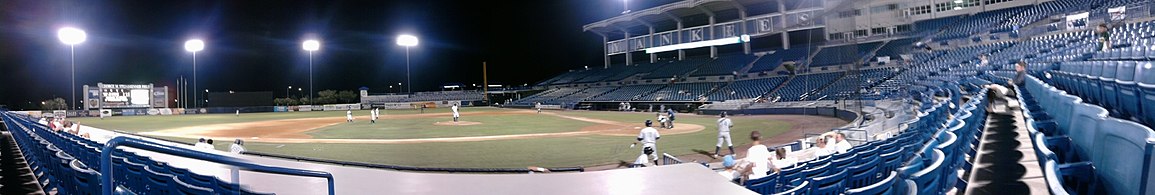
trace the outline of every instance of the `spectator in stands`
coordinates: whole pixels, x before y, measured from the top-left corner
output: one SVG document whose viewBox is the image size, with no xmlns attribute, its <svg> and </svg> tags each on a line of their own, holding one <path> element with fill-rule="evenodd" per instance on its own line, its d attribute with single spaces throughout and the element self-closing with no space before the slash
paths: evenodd
<svg viewBox="0 0 1155 195">
<path fill-rule="evenodd" d="M 840 132 L 834 134 L 836 139 L 835 142 L 834 149 L 839 153 L 845 153 L 850 149 L 853 147 L 845 138 L 845 134 Z"/>
<path fill-rule="evenodd" d="M 244 143 L 243 140 L 239 139 L 235 139 L 234 144 L 233 142 L 230 146 L 230 152 L 235 154 L 239 154 L 242 152 L 246 151 L 244 147 L 243 146 Z"/>
<path fill-rule="evenodd" d="M 75 133 L 77 135 L 84 138 L 90 138 L 90 134 L 85 127 L 83 129 L 79 123 L 76 123 L 72 125 L 74 126 L 73 130 Z"/>
<path fill-rule="evenodd" d="M 749 138 L 752 140 L 752 146 L 747 151 L 745 161 L 749 163 L 749 171 L 744 175 L 748 175 L 748 179 L 758 179 L 767 176 L 769 171 L 771 171 L 770 154 L 768 147 L 760 143 L 761 135 L 760 131 L 752 131 Z"/>
<path fill-rule="evenodd" d="M 718 174 L 734 183 L 739 183 L 740 181 L 741 175 L 739 175 L 739 171 L 735 168 L 736 163 L 733 155 L 727 155 L 723 157 L 723 161 L 722 164 L 725 169 L 717 173 Z"/>
<path fill-rule="evenodd" d="M 1009 78 L 1005 86 L 1002 84 L 990 84 L 986 86 L 988 89 L 988 97 L 992 102 L 988 105 L 987 110 L 992 112 L 1000 105 L 1006 105 L 1011 109 L 1019 107 L 1008 100 L 1005 100 L 1006 97 L 1012 97 L 1016 96 L 1014 88 L 1015 87 L 1024 83 L 1026 76 L 1026 70 L 1027 62 L 1021 61 L 1015 64 L 1015 74 L 1014 78 Z"/>
<path fill-rule="evenodd" d="M 796 158 L 788 156 L 785 147 L 780 147 L 775 150 L 775 159 L 771 160 L 771 164 L 773 165 L 773 170 L 776 172 L 783 168 L 792 166 L 798 162 Z"/>
<path fill-rule="evenodd" d="M 987 67 L 989 64 L 989 56 L 986 54 L 982 54 L 979 56 L 980 60 L 977 66 L 980 67 Z"/>
<path fill-rule="evenodd" d="M 39 121 L 37 123 L 44 125 L 48 125 L 49 121 L 48 123 L 48 118 L 46 117 L 41 117 Z"/>
<path fill-rule="evenodd" d="M 212 145 L 208 143 L 207 142 L 205 138 L 200 138 L 196 144 L 194 144 L 194 147 L 202 149 L 209 149 L 209 150 L 213 149 Z"/>
<path fill-rule="evenodd" d="M 833 154 L 833 152 L 832 148 L 828 147 L 828 142 L 831 138 L 832 137 L 825 136 L 821 136 L 817 138 L 816 138 L 815 142 L 816 146 L 814 149 L 814 153 L 815 157 L 818 157 L 825 156 Z"/>
<path fill-rule="evenodd" d="M 1101 24 L 1099 25 L 1098 25 L 1095 31 L 1097 36 L 1098 36 L 1098 41 L 1100 42 L 1102 51 L 1106 51 L 1110 49 L 1110 33 L 1109 28 L 1107 24 Z"/>
<path fill-rule="evenodd" d="M 727 112 L 722 112 L 720 115 L 720 119 L 718 119 L 718 129 L 719 133 L 715 153 L 713 157 L 716 158 L 719 156 L 720 150 L 723 142 L 727 143 L 731 155 L 735 154 L 730 134 L 730 129 L 733 125 L 731 120 L 727 116 Z"/>
</svg>

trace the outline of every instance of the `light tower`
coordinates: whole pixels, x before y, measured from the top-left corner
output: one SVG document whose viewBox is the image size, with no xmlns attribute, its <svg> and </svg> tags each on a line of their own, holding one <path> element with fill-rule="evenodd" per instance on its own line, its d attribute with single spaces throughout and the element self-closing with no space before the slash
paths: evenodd
<svg viewBox="0 0 1155 195">
<path fill-rule="evenodd" d="M 66 27 L 58 30 L 57 33 L 58 37 L 61 42 L 70 46 L 71 70 L 71 78 L 72 76 L 70 87 L 71 95 L 71 99 L 69 103 L 70 109 L 74 108 L 76 102 L 75 99 L 75 54 L 74 49 L 76 44 L 79 44 L 85 41 L 87 37 L 85 31 L 76 28 L 70 27 Z"/>
<path fill-rule="evenodd" d="M 192 53 L 193 65 L 193 73 L 194 79 L 193 86 L 194 84 L 193 90 L 197 89 L 196 62 L 196 53 L 203 50 L 205 45 L 203 41 L 198 39 L 193 39 L 185 42 L 184 46 L 185 50 Z M 193 95 L 194 95 L 193 99 L 194 107 L 196 107 L 199 103 L 197 96 L 197 93 L 194 92 Z"/>
<path fill-rule="evenodd" d="M 403 34 L 397 37 L 396 41 L 397 45 L 404 46 L 406 49 L 406 70 L 407 75 L 406 84 L 407 93 L 412 93 L 411 88 L 412 84 L 410 78 L 410 70 L 409 49 L 414 46 L 418 46 L 418 38 L 412 35 Z"/>
<path fill-rule="evenodd" d="M 307 40 L 302 43 L 302 48 L 308 52 L 309 56 L 309 70 L 310 74 L 309 79 L 310 92 L 309 97 L 310 105 L 312 105 L 314 101 L 313 98 L 313 90 L 314 92 L 312 75 L 313 69 L 312 71 L 313 61 L 313 52 L 319 50 L 320 46 L 319 41 L 313 40 Z"/>
</svg>

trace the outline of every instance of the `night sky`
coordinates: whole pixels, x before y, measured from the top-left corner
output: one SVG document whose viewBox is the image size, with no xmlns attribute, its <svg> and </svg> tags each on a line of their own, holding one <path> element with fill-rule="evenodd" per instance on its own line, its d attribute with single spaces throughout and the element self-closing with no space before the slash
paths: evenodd
<svg viewBox="0 0 1155 195">
<path fill-rule="evenodd" d="M 280 98 L 287 86 L 308 87 L 308 53 L 301 49 L 301 42 L 310 38 L 320 39 L 323 48 L 314 54 L 314 85 L 316 89 L 355 90 L 363 86 L 375 93 L 385 93 L 389 86 L 405 81 L 405 47 L 395 45 L 395 36 L 402 34 L 414 34 L 420 38 L 420 45 L 410 49 L 413 91 L 432 91 L 447 83 L 482 84 L 482 62 L 488 62 L 489 82 L 510 85 L 533 84 L 568 70 L 602 65 L 600 37 L 581 30 L 582 25 L 616 16 L 622 11 L 622 0 L 532 0 L 476 1 L 426 0 L 416 1 L 52 1 L 22 1 L 0 0 L 0 104 L 15 108 L 27 107 L 30 103 L 57 97 L 69 99 L 70 68 L 69 47 L 58 40 L 56 30 L 67 25 L 87 31 L 88 40 L 75 47 L 77 95 L 79 99 L 81 85 L 93 85 L 98 82 L 121 84 L 149 84 L 174 87 L 178 76 L 192 77 L 192 55 L 182 47 L 186 40 L 198 38 L 206 42 L 205 50 L 197 53 L 198 88 L 214 91 L 271 91 Z M 668 3 L 672 0 L 643 0 L 630 3 L 631 10 Z"/>
</svg>

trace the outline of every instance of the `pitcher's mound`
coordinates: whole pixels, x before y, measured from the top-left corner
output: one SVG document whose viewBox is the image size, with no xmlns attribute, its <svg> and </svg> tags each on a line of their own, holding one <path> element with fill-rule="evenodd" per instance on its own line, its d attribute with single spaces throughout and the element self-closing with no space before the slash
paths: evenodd
<svg viewBox="0 0 1155 195">
<path fill-rule="evenodd" d="M 435 122 L 434 125 L 445 126 L 461 126 L 478 125 L 483 124 L 479 122 L 463 121 L 454 122 L 452 121 L 443 121 L 441 122 Z"/>
</svg>

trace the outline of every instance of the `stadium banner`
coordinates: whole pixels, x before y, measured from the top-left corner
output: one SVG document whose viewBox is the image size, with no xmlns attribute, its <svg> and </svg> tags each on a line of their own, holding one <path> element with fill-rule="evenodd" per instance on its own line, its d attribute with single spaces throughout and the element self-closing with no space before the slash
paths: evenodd
<svg viewBox="0 0 1155 195">
<path fill-rule="evenodd" d="M 748 23 L 746 24 L 750 32 L 749 35 L 753 36 L 760 35 L 768 34 L 773 32 L 778 29 L 776 27 L 780 26 L 781 21 L 780 16 L 774 15 L 776 16 L 769 16 L 757 17 L 748 19 Z"/>
<path fill-rule="evenodd" d="M 125 109 L 121 111 L 121 115 L 126 116 L 131 116 L 136 115 L 136 114 L 135 110 L 129 109 Z"/>
<path fill-rule="evenodd" d="M 409 103 L 386 103 L 382 104 L 379 104 L 377 105 L 385 109 L 392 109 L 396 110 L 401 109 L 413 109 L 414 107 Z"/>
<path fill-rule="evenodd" d="M 690 28 L 682 31 L 682 35 L 681 39 L 683 43 L 694 42 L 702 41 L 710 39 L 709 34 L 707 34 L 707 26 L 702 26 L 700 27 Z"/>
<path fill-rule="evenodd" d="M 148 115 L 159 115 L 160 113 L 159 109 L 148 109 L 147 111 Z"/>
<path fill-rule="evenodd" d="M 276 112 L 288 112 L 289 108 L 288 110 L 289 107 L 285 106 L 275 106 L 273 111 Z"/>
<path fill-rule="evenodd" d="M 714 37 L 734 37 L 742 35 L 747 33 L 742 32 L 742 28 L 740 21 L 733 21 L 735 22 L 730 22 L 718 24 L 715 25 L 714 30 Z"/>
<path fill-rule="evenodd" d="M 653 37 L 653 42 L 652 46 L 656 47 L 670 45 L 677 44 L 675 37 L 677 36 L 675 31 L 665 31 L 667 32 L 656 33 Z"/>
<path fill-rule="evenodd" d="M 1079 13 L 1066 16 L 1066 21 L 1067 21 L 1066 25 L 1067 29 L 1074 29 L 1086 27 L 1086 26 L 1088 22 L 1089 12 L 1081 12 L 1083 13 Z"/>
<path fill-rule="evenodd" d="M 360 105 L 358 104 L 331 104 L 327 105 L 323 105 L 324 112 L 325 111 L 341 111 L 353 109 L 355 108 L 360 109 Z"/>
<path fill-rule="evenodd" d="M 307 112 L 312 111 L 313 107 L 312 105 L 299 105 L 301 106 L 297 106 L 298 110 L 298 111 L 303 112 Z"/>
<path fill-rule="evenodd" d="M 535 109 L 536 108 L 551 110 L 562 110 L 562 106 L 560 105 L 535 105 Z"/>
<path fill-rule="evenodd" d="M 608 54 L 618 54 L 628 52 L 628 48 L 627 43 L 629 43 L 624 40 L 619 40 L 615 41 L 611 41 L 607 43 L 606 44 L 606 49 Z"/>
<path fill-rule="evenodd" d="M 1127 6 L 1121 6 L 1119 7 L 1109 8 L 1108 11 L 1110 18 L 1111 21 L 1121 21 L 1126 19 L 1126 12 Z"/>
<path fill-rule="evenodd" d="M 163 109 L 158 109 L 160 113 L 160 115 L 173 115 L 173 113 L 172 109 L 166 108 L 161 108 Z"/>
</svg>

